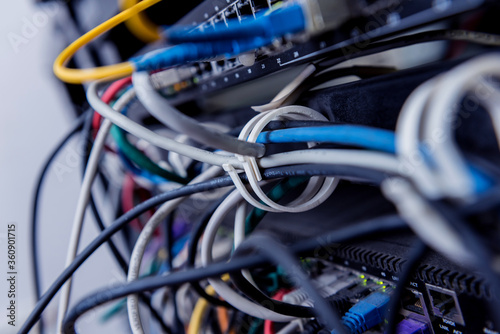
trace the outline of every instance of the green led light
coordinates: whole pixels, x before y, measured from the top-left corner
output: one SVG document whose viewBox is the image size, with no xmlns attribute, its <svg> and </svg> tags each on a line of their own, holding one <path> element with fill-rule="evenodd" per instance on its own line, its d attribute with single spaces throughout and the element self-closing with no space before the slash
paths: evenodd
<svg viewBox="0 0 500 334">
<path fill-rule="evenodd" d="M 363 279 L 365 278 L 365 275 L 360 275 L 360 278 Z"/>
</svg>

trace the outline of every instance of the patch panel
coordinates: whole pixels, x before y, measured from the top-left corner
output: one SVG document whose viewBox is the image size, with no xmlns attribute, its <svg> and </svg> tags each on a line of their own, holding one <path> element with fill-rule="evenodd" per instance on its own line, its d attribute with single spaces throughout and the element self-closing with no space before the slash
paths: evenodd
<svg viewBox="0 0 500 334">
<path fill-rule="evenodd" d="M 231 67 L 217 65 L 217 71 L 208 72 L 196 79 L 194 84 L 181 91 L 175 91 L 174 95 L 169 96 L 170 103 L 176 105 L 190 101 L 201 96 L 210 96 L 226 88 L 236 86 L 255 79 L 288 69 L 292 67 L 326 57 L 334 59 L 348 58 L 350 54 L 364 47 L 368 43 L 392 36 L 433 22 L 482 8 L 486 5 L 486 0 L 456 0 L 443 2 L 428 0 L 418 2 L 406 0 L 367 1 L 369 6 L 365 7 L 365 1 L 356 2 L 359 8 L 365 8 L 365 12 L 359 11 L 360 17 L 354 18 L 343 25 L 333 33 L 327 33 L 309 38 L 305 41 L 297 40 L 293 41 L 285 39 L 277 42 L 276 45 L 256 51 L 254 65 L 245 66 L 236 60 L 228 60 L 236 65 Z M 210 27 L 214 22 L 231 18 L 241 18 L 241 8 L 252 14 L 268 8 L 277 1 L 265 1 L 256 2 L 248 0 L 230 1 L 205 1 L 178 23 L 188 25 Z"/>
</svg>

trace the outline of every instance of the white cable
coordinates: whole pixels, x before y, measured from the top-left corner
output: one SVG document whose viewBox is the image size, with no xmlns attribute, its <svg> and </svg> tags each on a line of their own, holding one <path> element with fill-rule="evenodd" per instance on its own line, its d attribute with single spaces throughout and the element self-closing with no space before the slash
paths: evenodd
<svg viewBox="0 0 500 334">
<path fill-rule="evenodd" d="M 475 93 L 479 100 L 484 99 L 476 92 L 485 76 L 500 76 L 500 56 L 496 53 L 476 58 L 457 67 L 442 77 L 437 84 L 429 105 L 424 122 L 423 134 L 425 139 L 432 139 L 435 134 L 439 133 L 440 140 L 436 142 L 433 154 L 437 167 L 437 173 L 445 182 L 445 190 L 447 195 L 453 198 L 468 198 L 475 193 L 475 185 L 468 168 L 454 140 L 455 128 L 451 123 L 457 119 L 457 114 L 460 109 L 460 104 L 465 94 L 469 92 Z M 497 137 L 500 133 L 500 129 L 496 128 Z M 487 109 L 491 116 L 494 111 Z M 495 121 L 495 116 L 490 117 Z"/>
<path fill-rule="evenodd" d="M 278 211 L 295 213 L 308 211 L 320 205 L 332 194 L 339 182 L 338 178 L 329 177 L 324 179 L 323 185 L 313 197 L 306 201 L 302 202 L 299 197 L 298 202 L 285 206 L 281 205 L 271 200 L 262 190 L 258 184 L 254 174 L 250 172 L 249 167 L 257 164 L 256 160 L 251 157 L 240 157 L 252 163 L 247 164 L 243 164 L 249 180 L 252 189 L 259 199 L 270 207 Z M 253 127 L 247 139 L 250 142 L 256 142 L 258 137 L 267 124 L 273 120 L 279 118 L 299 119 L 303 118 L 321 121 L 327 121 L 328 119 L 318 112 L 312 109 L 301 106 L 287 106 L 267 113 L 260 117 Z M 240 135 L 246 137 L 245 128 Z M 308 143 L 308 147 L 313 147 L 315 143 Z M 310 179 L 311 182 L 320 181 L 320 179 Z"/>
<path fill-rule="evenodd" d="M 301 321 L 297 320 L 291 322 L 281 329 L 277 334 L 292 334 L 297 332 L 297 330 L 299 330 L 301 326 Z"/>
<path fill-rule="evenodd" d="M 312 150 L 302 150 L 276 154 L 261 158 L 259 162 L 260 167 L 265 168 L 271 168 L 279 166 L 303 164 L 322 164 L 345 165 L 370 169 L 396 175 L 400 175 L 405 177 L 409 177 L 408 173 L 403 169 L 400 168 L 400 163 L 397 158 L 392 155 L 386 153 L 356 150 L 326 149 L 316 149 Z"/>
<path fill-rule="evenodd" d="M 294 320 L 294 317 L 286 316 L 272 311 L 247 299 L 236 292 L 223 281 L 217 278 L 208 279 L 210 284 L 223 299 L 241 311 L 255 317 L 263 319 L 267 319 L 278 322 L 288 322 Z M 202 266 L 207 266 L 213 261 L 212 254 L 212 249 L 217 231 L 223 220 L 230 210 L 243 199 L 239 191 L 235 190 L 225 199 L 213 214 L 205 230 L 202 242 L 201 251 Z"/>
<path fill-rule="evenodd" d="M 184 114 L 171 105 L 154 87 L 147 72 L 133 72 L 132 79 L 138 98 L 148 112 L 166 126 L 180 133 L 184 133 L 197 142 L 208 146 L 230 152 L 258 157 L 263 156 L 265 152 L 265 148 L 263 144 L 244 141 L 238 139 L 226 133 L 213 128 L 206 127 L 194 119 Z"/>
<path fill-rule="evenodd" d="M 183 156 L 175 152 L 169 152 L 168 156 L 168 160 L 171 165 L 179 176 L 187 178 L 185 177 L 189 176 L 187 174 L 186 168 L 182 162 L 182 158 Z M 184 144 L 186 144 L 190 137 L 184 134 L 179 134 L 175 137 L 175 141 Z"/>
<path fill-rule="evenodd" d="M 326 178 L 324 180 L 317 178 L 308 180 L 311 182 L 323 182 L 321 188 L 310 199 L 309 192 L 316 187 L 306 187 L 307 192 L 303 193 L 293 204 L 285 206 L 279 204 L 273 201 L 263 192 L 258 183 L 261 178 L 256 159 L 252 157 L 236 155 L 243 162 L 243 166 L 248 178 L 253 191 L 261 201 L 266 204 L 263 204 L 254 199 L 240 180 L 238 175 L 233 167 L 229 165 L 224 165 L 224 168 L 231 177 L 237 188 L 245 199 L 252 205 L 263 210 L 273 212 L 302 212 L 310 210 L 324 202 L 331 194 L 335 189 L 338 183 L 337 178 Z M 302 119 L 310 119 L 322 121 L 327 121 L 327 118 L 315 110 L 301 106 L 288 106 L 258 115 L 248 122 L 239 135 L 240 140 L 246 140 L 250 142 L 256 142 L 258 136 L 269 122 L 275 119 L 282 118 L 299 120 Z M 308 143 L 309 148 L 315 145 L 313 143 Z M 308 200 L 301 200 L 307 196 Z"/>
<path fill-rule="evenodd" d="M 161 136 L 150 130 L 134 122 L 124 115 L 116 111 L 100 99 L 97 93 L 97 89 L 100 82 L 94 82 L 89 85 L 87 93 L 87 98 L 89 103 L 99 114 L 108 119 L 116 125 L 124 130 L 137 137 L 143 139 L 156 146 L 168 151 L 172 151 L 191 158 L 195 160 L 205 162 L 209 164 L 221 166 L 224 164 L 230 164 L 236 167 L 241 167 L 239 160 L 233 156 L 228 156 L 220 155 L 204 150 L 196 148 L 191 146 L 178 143 L 172 139 Z M 132 88 L 129 92 L 135 92 Z"/>
<path fill-rule="evenodd" d="M 235 216 L 234 227 L 234 235 L 233 248 L 236 249 L 244 240 L 246 235 L 245 233 L 246 211 L 246 204 L 243 200 L 242 202 L 238 203 L 236 210 Z M 241 271 L 244 278 L 257 288 L 257 286 L 251 275 L 250 271 L 247 268 Z"/>
<path fill-rule="evenodd" d="M 168 156 L 168 160 L 174 169 L 177 174 L 183 177 L 187 177 L 186 165 L 188 165 L 191 160 L 175 152 L 169 152 Z M 201 123 L 203 126 L 214 129 L 214 130 L 222 132 L 227 132 L 231 129 L 227 126 L 222 124 L 211 122 L 207 122 L 205 123 Z M 186 145 L 190 138 L 187 134 L 176 134 L 174 138 L 175 141 Z"/>
<path fill-rule="evenodd" d="M 128 283 L 137 279 L 138 279 L 143 256 L 146 248 L 153 236 L 155 230 L 174 209 L 184 201 L 188 197 L 182 197 L 165 203 L 156 211 L 143 228 L 135 244 L 131 256 L 127 278 Z M 127 299 L 127 304 L 130 326 L 134 334 L 142 334 L 144 333 L 141 321 L 138 302 L 138 295 L 129 295 Z M 192 180 L 189 184 L 192 184 L 206 181 L 215 177 L 221 172 L 220 167 L 214 166 L 213 167 L 204 172 Z"/>
<path fill-rule="evenodd" d="M 426 82 L 413 91 L 404 104 L 398 118 L 396 129 L 396 151 L 401 164 L 400 168 L 411 178 L 420 190 L 428 198 L 434 199 L 439 198 L 442 194 L 440 184 L 440 179 L 437 179 L 427 165 L 424 157 L 421 151 L 420 130 L 421 124 L 424 117 L 425 108 L 430 95 L 434 91 L 437 78 Z"/>
<path fill-rule="evenodd" d="M 245 237 L 245 232 L 246 210 L 246 203 L 244 202 L 240 202 L 237 206 L 236 213 L 235 213 L 234 236 L 234 247 L 235 249 L 244 241 Z"/>
<path fill-rule="evenodd" d="M 409 226 L 424 242 L 437 251 L 443 254 L 457 263 L 469 265 L 473 264 L 475 257 L 464 247 L 459 235 L 440 214 L 435 211 L 413 188 L 407 180 L 400 178 L 392 178 L 383 182 L 381 187 L 382 191 L 386 198 L 393 202 L 402 218 L 406 221 Z"/>
<path fill-rule="evenodd" d="M 76 256 L 81 235 L 84 217 L 90 196 L 93 181 L 97 172 L 100 157 L 104 147 L 106 139 L 112 125 L 112 122 L 105 120 L 100 127 L 90 154 L 89 159 L 82 183 L 73 222 L 66 260 L 66 267 L 70 265 Z M 71 277 L 61 289 L 61 293 L 59 301 L 56 329 L 57 327 L 57 333 L 62 333 L 62 325 L 68 307 L 71 290 Z M 133 93 L 129 90 L 122 95 L 115 104 L 115 108 L 119 110 L 123 109 L 130 101 L 133 97 Z"/>
<path fill-rule="evenodd" d="M 407 177 L 409 176 L 404 169 L 400 168 L 400 162 L 392 155 L 384 153 L 376 152 L 353 150 L 318 149 L 316 150 L 303 150 L 277 154 L 262 158 L 258 161 L 261 168 L 270 168 L 287 165 L 308 164 L 323 164 L 344 165 L 353 166 L 376 170 L 387 173 Z M 237 174 L 235 169 L 225 165 L 224 168 L 232 178 L 235 185 L 245 199 L 257 208 L 268 211 L 276 210 L 261 204 L 251 197 Z"/>
</svg>

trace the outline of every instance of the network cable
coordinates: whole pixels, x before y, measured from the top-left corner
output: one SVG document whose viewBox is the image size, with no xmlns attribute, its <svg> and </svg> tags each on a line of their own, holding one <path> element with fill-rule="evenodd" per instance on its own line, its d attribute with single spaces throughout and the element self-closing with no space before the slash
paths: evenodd
<svg viewBox="0 0 500 334">
<path fill-rule="evenodd" d="M 92 308 L 114 299 L 120 298 L 144 290 L 148 290 L 167 285 L 173 285 L 214 276 L 219 276 L 226 273 L 254 266 L 261 264 L 265 261 L 262 256 L 249 256 L 232 261 L 228 263 L 217 263 L 205 268 L 193 269 L 187 272 L 180 272 L 161 277 L 152 277 L 107 290 L 107 294 L 98 293 L 77 304 L 71 313 L 66 316 L 64 330 L 68 333 L 74 333 L 74 324 L 77 318 Z M 337 242 L 354 238 L 358 238 L 375 233 L 382 233 L 385 231 L 393 231 L 405 228 L 405 224 L 397 217 L 384 217 L 379 220 L 369 221 L 352 227 L 348 227 L 341 231 L 336 231 L 327 238 L 332 242 Z M 294 247 L 293 253 L 300 253 L 316 248 L 319 241 L 315 238 L 303 242 Z"/>
<path fill-rule="evenodd" d="M 500 173 L 493 158 L 470 148 L 452 122 L 469 95 L 487 90 L 491 95 L 480 95 L 478 102 L 491 118 L 497 141 L 500 136 L 496 84 L 498 55 L 492 54 L 467 60 L 468 54 L 448 62 L 406 72 L 392 65 L 335 67 L 345 61 L 421 43 L 440 41 L 464 41 L 472 45 L 471 56 L 500 45 L 497 35 L 450 28 L 471 28 L 472 24 L 447 24 L 444 29 L 397 35 L 414 27 L 417 16 L 397 12 L 398 1 L 331 1 L 327 0 L 269 1 L 236 0 L 214 6 L 207 0 L 179 23 L 169 27 L 155 26 L 141 13 L 161 0 L 123 1 L 122 12 L 77 39 L 57 57 L 53 70 L 62 81 L 79 84 L 88 82 L 87 100 L 96 113 L 71 131 L 62 144 L 83 128 L 85 142 L 84 174 L 71 234 L 66 267 L 39 300 L 18 333 L 29 333 L 62 287 L 56 326 L 57 333 L 75 333 L 76 319 L 104 303 L 121 299 L 106 314 L 108 319 L 122 309 L 133 334 L 150 332 L 236 334 L 319 332 L 351 333 L 431 330 L 440 321 L 465 333 L 470 328 L 496 329 L 500 309 L 495 298 L 481 304 L 481 325 L 472 324 L 472 311 L 461 306 L 466 290 L 469 298 L 483 301 L 500 290 L 494 263 Z M 83 46 L 122 23 L 144 43 L 158 42 L 118 64 L 88 69 L 67 68 L 72 56 Z M 126 282 L 94 292 L 69 308 L 71 279 L 82 264 L 104 243 L 108 243 L 121 268 L 127 272 Z M 339 98 L 330 92 L 346 90 L 342 85 L 324 89 L 318 87 L 332 79 L 353 75 L 361 79 L 348 84 L 350 88 L 377 87 L 378 83 L 402 84 L 407 94 L 397 102 L 378 105 L 366 89 Z M 243 85 L 223 91 L 218 82 L 225 86 L 293 67 L 301 72 L 270 101 L 256 101 L 267 92 L 259 86 L 255 93 Z M 352 109 L 351 103 L 367 113 L 382 109 L 383 115 L 395 115 L 382 130 L 359 119 L 342 125 L 342 105 Z M 89 203 L 101 231 L 79 254 L 77 250 L 86 209 Z M 56 151 L 43 171 L 37 188 L 33 212 L 33 244 L 35 248 L 38 198 L 43 177 Z M 95 204 L 92 187 L 97 175 L 109 200 Z M 434 5 L 426 15 L 453 15 L 467 11 Z M 355 29 L 383 13 L 383 26 L 366 31 Z M 99 211 L 106 205 L 118 217 L 108 226 L 104 225 Z M 245 96 L 245 110 L 232 110 L 228 100 Z M 436 60 L 452 59 L 459 53 L 443 44 L 448 53 L 434 56 Z M 123 235 L 123 248 L 110 239 L 119 232 Z M 413 274 L 410 306 L 406 305 L 408 283 Z M 138 304 L 144 302 L 153 317 L 145 317 Z M 37 259 L 34 253 L 35 279 L 39 279 Z M 338 105 L 339 112 L 324 107 Z M 397 252 L 416 245 L 414 251 Z M 437 303 L 445 297 L 446 308 Z M 442 72 L 457 62 L 456 68 Z"/>
<path fill-rule="evenodd" d="M 77 255 L 75 259 L 54 282 L 41 298 L 26 321 L 20 329 L 20 333 L 27 333 L 36 322 L 47 305 L 64 283 L 92 253 L 114 234 L 139 215 L 168 200 L 180 197 L 188 196 L 199 191 L 207 191 L 216 188 L 231 186 L 233 184 L 230 176 L 226 176 L 195 185 L 189 185 L 154 197 L 138 205 L 132 210 L 122 216 L 109 226 L 81 252 Z M 312 172 L 311 176 L 321 174 L 322 169 L 326 175 L 331 174 L 337 175 L 342 174 L 341 171 L 347 175 L 355 173 L 356 168 L 349 167 L 344 169 L 331 166 L 324 166 L 316 169 L 309 168 L 301 169 L 290 168 L 287 172 L 287 168 L 282 167 L 274 170 L 263 171 L 263 176 L 272 178 L 289 176 L 292 174 L 304 176 Z M 375 226 L 373 225 L 369 227 L 370 232 Z M 375 227 L 382 229 L 382 224 Z M 359 231 L 364 230 L 359 227 Z"/>
<path fill-rule="evenodd" d="M 123 63 L 84 70 L 70 69 L 65 66 L 71 57 L 82 47 L 97 37 L 121 23 L 131 19 L 137 24 L 135 16 L 147 8 L 162 0 L 151 0 L 137 3 L 85 34 L 74 42 L 60 54 L 54 63 L 54 73 L 62 80 L 69 83 L 80 83 L 93 80 L 116 78 L 130 75 L 135 71 L 150 71 L 165 68 L 190 62 L 222 56 L 230 57 L 271 44 L 274 39 L 290 34 L 306 31 L 313 33 L 326 29 L 331 29 L 332 22 L 323 17 L 322 7 L 329 7 L 327 2 L 313 0 L 303 1 L 298 4 L 271 10 L 264 15 L 258 15 L 255 19 L 232 22 L 226 22 L 227 26 L 201 32 L 186 33 L 186 28 L 166 29 L 167 40 L 171 39 L 173 43 L 182 43 L 170 48 L 157 50 L 149 54 L 131 59 Z M 338 25 L 343 17 L 351 15 L 347 5 L 340 8 L 334 8 L 340 13 L 337 22 L 333 21 L 334 26 Z M 140 28 L 142 37 L 147 30 L 148 40 L 157 37 L 150 34 L 149 29 Z"/>
</svg>

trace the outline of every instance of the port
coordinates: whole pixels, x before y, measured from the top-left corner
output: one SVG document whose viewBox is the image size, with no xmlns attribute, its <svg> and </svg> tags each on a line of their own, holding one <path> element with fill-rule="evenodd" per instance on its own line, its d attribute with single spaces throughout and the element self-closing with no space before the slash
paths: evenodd
<svg viewBox="0 0 500 334">
<path fill-rule="evenodd" d="M 269 8 L 269 4 L 267 0 L 251 0 L 251 2 L 253 6 L 256 10 L 267 9 Z"/>
<path fill-rule="evenodd" d="M 252 7 L 250 3 L 248 2 L 243 2 L 245 3 L 238 4 L 238 9 L 240 13 L 241 16 L 249 16 L 253 15 Z"/>
<path fill-rule="evenodd" d="M 402 308 L 411 312 L 413 312 L 422 315 L 426 315 L 425 309 L 425 305 L 422 294 L 412 289 L 405 289 L 402 296 Z"/>
<path fill-rule="evenodd" d="M 465 325 L 463 317 L 458 301 L 457 295 L 454 291 L 426 284 L 434 315 L 438 317 L 446 319 L 462 325 Z"/>
</svg>

